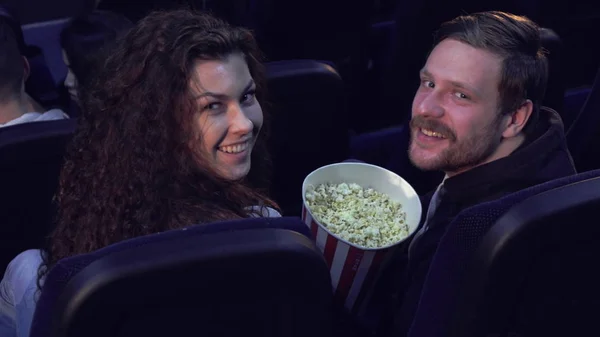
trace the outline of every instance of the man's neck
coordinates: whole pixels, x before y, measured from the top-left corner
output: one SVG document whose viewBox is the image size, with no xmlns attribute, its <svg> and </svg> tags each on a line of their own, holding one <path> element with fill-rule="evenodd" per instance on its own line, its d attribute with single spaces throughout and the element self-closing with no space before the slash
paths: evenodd
<svg viewBox="0 0 600 337">
<path fill-rule="evenodd" d="M 10 121 L 20 117 L 29 111 L 26 104 L 23 104 L 20 99 L 14 99 L 5 103 L 0 103 L 0 124 L 4 124 Z"/>
<path fill-rule="evenodd" d="M 45 108 L 34 99 L 28 94 L 24 92 L 24 100 L 23 98 L 24 103 L 23 103 L 26 107 L 27 112 L 40 112 L 40 113 L 45 111 Z"/>
</svg>

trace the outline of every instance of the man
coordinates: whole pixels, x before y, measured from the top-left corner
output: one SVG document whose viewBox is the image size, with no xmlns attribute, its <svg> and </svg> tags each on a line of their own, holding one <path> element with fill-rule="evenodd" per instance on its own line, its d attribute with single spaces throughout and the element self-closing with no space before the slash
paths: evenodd
<svg viewBox="0 0 600 337">
<path fill-rule="evenodd" d="M 528 187 L 576 173 L 565 142 L 562 123 L 557 113 L 540 107 L 548 76 L 547 61 L 541 46 L 539 27 L 526 18 L 500 12 L 485 12 L 459 17 L 443 24 L 435 37 L 434 47 L 420 73 L 421 84 L 413 100 L 408 154 L 412 164 L 423 170 L 436 170 L 445 172 L 445 177 L 434 194 L 423 198 L 424 215 L 420 229 L 413 238 L 407 250 L 399 253 L 388 271 L 396 275 L 387 275 L 388 286 L 393 287 L 396 296 L 390 316 L 393 316 L 393 328 L 387 327 L 389 336 L 406 336 L 418 305 L 422 287 L 438 244 L 450 222 L 463 210 L 474 205 L 499 198 Z M 391 296 L 388 288 L 385 297 Z"/>
<path fill-rule="evenodd" d="M 42 82 L 46 80 L 43 76 L 34 76 L 32 81 L 30 81 L 31 69 L 30 64 L 29 57 L 44 58 L 40 50 L 38 53 L 38 48 L 27 46 L 20 23 L 10 8 L 4 5 L 0 5 L 0 20 L 9 27 L 14 35 L 21 54 L 26 57 L 25 72 L 26 92 L 28 88 L 32 83 L 31 82 Z M 27 91 L 26 94 L 33 111 L 42 111 L 42 107 Z"/>
<path fill-rule="evenodd" d="M 22 56 L 19 47 L 15 34 L 8 23 L 4 20 L 0 20 L 0 127 L 9 126 L 29 122 L 62 119 L 68 118 L 64 112 L 58 109 L 55 109 L 42 113 L 34 111 L 41 107 L 27 95 L 25 91 L 25 81 L 29 74 L 29 65 L 26 58 Z"/>
</svg>

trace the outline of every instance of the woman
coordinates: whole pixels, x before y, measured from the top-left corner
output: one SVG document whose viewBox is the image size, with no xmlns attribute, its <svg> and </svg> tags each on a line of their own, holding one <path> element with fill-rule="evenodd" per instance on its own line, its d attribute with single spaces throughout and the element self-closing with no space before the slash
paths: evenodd
<svg viewBox="0 0 600 337">
<path fill-rule="evenodd" d="M 58 210 L 57 226 L 50 236 L 49 245 L 44 252 L 30 250 L 21 254 L 11 262 L 0 285 L 0 336 L 27 336 L 35 306 L 36 295 L 48 271 L 61 259 L 79 254 L 84 254 L 126 239 L 196 224 L 255 216 L 278 216 L 275 204 L 261 193 L 266 187 L 265 116 L 260 105 L 264 87 L 262 70 L 255 40 L 247 30 L 232 27 L 207 15 L 187 11 L 155 12 L 139 22 L 123 39 L 119 40 L 97 76 L 82 92 L 83 114 L 80 125 L 66 156 L 57 196 Z"/>
</svg>

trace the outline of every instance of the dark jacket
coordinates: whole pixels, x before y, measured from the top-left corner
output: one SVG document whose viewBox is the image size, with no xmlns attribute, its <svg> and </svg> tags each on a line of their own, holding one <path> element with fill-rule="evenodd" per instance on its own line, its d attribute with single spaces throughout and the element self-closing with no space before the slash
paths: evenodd
<svg viewBox="0 0 600 337">
<path fill-rule="evenodd" d="M 384 314 L 381 335 L 398 337 L 406 335 L 411 324 L 418 305 L 422 288 L 437 247 L 449 224 L 461 211 L 477 204 L 497 199 L 520 190 L 555 179 L 576 173 L 565 139 L 562 121 L 555 111 L 548 109 L 542 109 L 537 126 L 523 144 L 509 156 L 472 169 L 463 173 L 445 180 L 440 191 L 440 201 L 434 213 L 430 215 L 426 228 L 412 239 L 408 256 L 409 245 L 405 245 L 397 252 L 393 261 L 388 265 L 377 291 L 381 295 L 380 299 L 391 298 Z M 425 219 L 432 193 L 422 198 L 423 212 L 422 223 Z"/>
</svg>

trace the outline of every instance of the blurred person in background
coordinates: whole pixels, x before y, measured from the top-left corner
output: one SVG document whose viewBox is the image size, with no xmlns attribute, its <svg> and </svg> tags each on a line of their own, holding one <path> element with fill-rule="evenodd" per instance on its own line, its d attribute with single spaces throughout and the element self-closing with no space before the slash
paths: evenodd
<svg viewBox="0 0 600 337">
<path fill-rule="evenodd" d="M 73 19 L 61 32 L 60 41 L 64 63 L 67 67 L 67 74 L 63 84 L 71 102 L 76 103 L 68 108 L 73 111 L 72 115 L 78 115 L 79 106 L 78 87 L 89 80 L 102 64 L 116 40 L 127 32 L 133 26 L 132 22 L 120 14 L 104 11 L 95 11 L 90 14 Z"/>
<path fill-rule="evenodd" d="M 35 94 L 31 91 L 35 92 L 39 91 L 40 83 L 33 83 L 36 82 L 42 82 L 42 84 L 53 84 L 48 70 L 44 73 L 32 73 L 31 59 L 37 61 L 38 57 L 43 56 L 38 47 L 27 46 L 21 26 L 20 22 L 17 17 L 13 14 L 12 10 L 4 5 L 0 5 L 0 20 L 3 24 L 8 26 L 11 30 L 18 45 L 19 51 L 24 58 L 25 64 L 25 96 L 30 105 L 29 109 L 32 111 L 43 111 L 45 110 L 39 100 L 34 98 Z M 40 72 L 40 68 L 36 70 Z"/>
<path fill-rule="evenodd" d="M 29 75 L 30 69 L 28 61 L 22 54 L 19 41 L 22 41 L 15 32 L 14 27 L 8 24 L 6 20 L 0 19 L 0 127 L 10 126 L 30 122 L 55 120 L 69 118 L 61 109 L 53 109 L 46 111 L 25 92 L 25 81 Z"/>
</svg>

